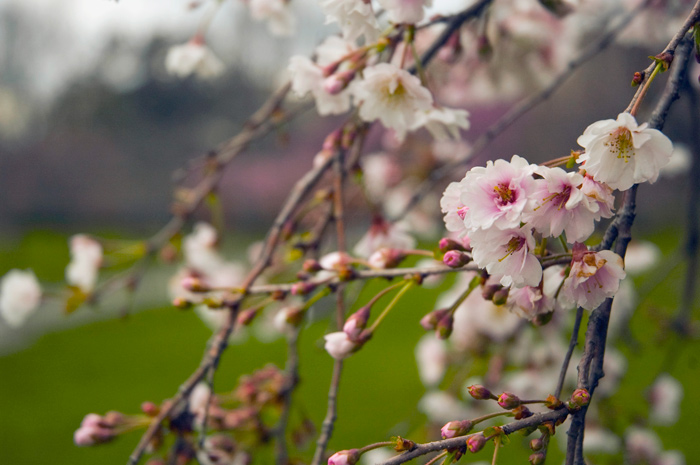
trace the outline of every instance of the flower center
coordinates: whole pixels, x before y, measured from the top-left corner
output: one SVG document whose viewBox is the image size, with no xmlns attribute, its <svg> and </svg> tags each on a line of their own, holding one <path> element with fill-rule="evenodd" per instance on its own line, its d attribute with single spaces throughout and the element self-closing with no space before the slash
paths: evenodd
<svg viewBox="0 0 700 465">
<path fill-rule="evenodd" d="M 502 205 L 513 203 L 517 198 L 516 192 L 510 189 L 509 185 L 502 183 L 494 186 L 494 190 L 499 197 L 500 197 L 499 204 Z"/>
<path fill-rule="evenodd" d="M 632 135 L 630 130 L 624 127 L 619 127 L 610 134 L 611 139 L 603 144 L 609 149 L 611 153 L 616 154 L 617 158 L 623 159 L 627 163 L 630 158 L 635 155 L 632 139 Z"/>
<path fill-rule="evenodd" d="M 542 199 L 542 202 L 538 206 L 533 209 L 536 211 L 542 206 L 551 201 L 556 205 L 558 210 L 564 208 L 571 195 L 571 186 L 567 186 L 560 192 L 554 193 Z"/>
<path fill-rule="evenodd" d="M 462 220 L 464 220 L 468 209 L 468 207 L 464 206 L 461 207 L 457 209 L 457 213 L 458 217 Z"/>
<path fill-rule="evenodd" d="M 521 249 L 525 243 L 525 237 L 513 236 L 509 241 L 506 246 L 506 255 L 498 260 L 501 262 Z"/>
</svg>

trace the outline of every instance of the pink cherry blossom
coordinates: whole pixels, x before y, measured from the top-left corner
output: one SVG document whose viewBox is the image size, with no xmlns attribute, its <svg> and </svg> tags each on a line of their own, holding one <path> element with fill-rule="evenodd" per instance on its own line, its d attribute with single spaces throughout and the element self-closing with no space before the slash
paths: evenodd
<svg viewBox="0 0 700 465">
<path fill-rule="evenodd" d="M 523 220 L 543 235 L 556 237 L 565 232 L 567 241 L 571 243 L 585 241 L 594 231 L 596 221 L 600 219 L 600 209 L 598 203 L 584 194 L 580 189 L 584 179 L 579 173 L 567 172 L 560 168 L 539 167 L 536 172 L 544 178 L 535 181 L 536 186 L 532 192 L 529 208 L 523 215 Z"/>
<path fill-rule="evenodd" d="M 450 183 L 446 189 L 440 201 L 441 211 L 445 213 L 444 220 L 447 230 L 451 232 L 458 233 L 460 237 L 466 236 L 468 232 L 464 221 L 468 208 L 461 200 L 462 191 L 465 189 L 465 185 L 464 181 Z"/>
<path fill-rule="evenodd" d="M 536 244 L 530 228 L 526 225 L 519 228 L 502 230 L 494 228 L 474 231 L 470 235 L 474 261 L 479 267 L 484 268 L 494 277 L 499 278 L 502 285 L 519 287 L 526 286 L 538 286 L 542 277 L 542 267 L 538 259 L 531 253 Z"/>
<path fill-rule="evenodd" d="M 554 310 L 555 306 L 555 301 L 552 296 L 546 295 L 540 287 L 525 286 L 521 288 L 511 288 L 508 297 L 507 304 L 511 311 L 520 316 L 529 320 L 533 320 L 539 315 L 548 313 Z"/>
<path fill-rule="evenodd" d="M 606 184 L 598 182 L 589 175 L 585 173 L 583 182 L 580 188 L 583 193 L 597 204 L 600 218 L 609 218 L 613 216 L 614 210 L 614 204 L 615 200 L 612 188 Z"/>
<path fill-rule="evenodd" d="M 590 311 L 600 305 L 606 298 L 611 297 L 618 291 L 621 280 L 626 276 L 623 266 L 623 259 L 612 251 L 605 250 L 597 252 L 587 251 L 585 245 L 578 243 L 574 246 L 574 254 L 569 275 L 564 282 L 560 295 L 565 304 L 580 306 Z"/>
<path fill-rule="evenodd" d="M 342 30 L 343 37 L 349 41 L 353 41 L 364 35 L 366 43 L 375 41 L 379 34 L 379 26 L 370 3 L 362 0 L 321 0 L 319 3 L 326 17 L 326 24 L 337 22 Z"/>
<path fill-rule="evenodd" d="M 368 258 L 375 252 L 382 248 L 399 249 L 411 249 L 415 247 L 416 241 L 406 230 L 403 224 L 390 223 L 378 216 L 373 219 L 369 229 L 356 245 L 353 250 L 356 255 Z"/>
<path fill-rule="evenodd" d="M 464 220 L 467 228 L 471 230 L 491 228 L 507 229 L 519 227 L 522 219 L 522 214 L 535 187 L 533 175 L 536 166 L 528 163 L 524 158 L 514 155 L 510 162 L 501 159 L 487 162 L 486 167 L 478 167 L 472 168 L 461 182 L 462 190 L 460 198 L 461 202 L 468 207 Z"/>
<path fill-rule="evenodd" d="M 591 124 L 577 140 L 586 151 L 577 160 L 594 179 L 607 184 L 614 189 L 625 191 L 635 184 L 648 181 L 653 183 L 658 177 L 661 168 L 668 164 L 673 148 L 671 141 L 660 131 L 648 128 L 646 123 L 638 125 L 636 119 L 630 113 L 620 113 L 616 120 L 608 119 Z"/>
</svg>

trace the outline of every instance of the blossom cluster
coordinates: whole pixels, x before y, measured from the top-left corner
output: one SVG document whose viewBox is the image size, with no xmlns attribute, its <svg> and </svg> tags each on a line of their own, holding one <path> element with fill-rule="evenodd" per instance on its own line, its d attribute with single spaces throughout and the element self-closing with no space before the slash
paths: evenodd
<svg viewBox="0 0 700 465">
<path fill-rule="evenodd" d="M 557 304 L 592 309 L 616 293 L 625 274 L 622 258 L 609 250 L 593 251 L 583 244 L 592 234 L 598 221 L 612 216 L 614 209 L 613 189 L 625 190 L 638 183 L 656 180 L 662 167 L 668 163 L 673 148 L 670 140 L 658 130 L 648 128 L 646 123 L 639 126 L 631 113 L 621 113 L 616 120 L 603 120 L 590 125 L 577 140 L 584 149 L 583 154 L 574 152 L 568 161 L 576 160 L 580 165 L 578 171 L 566 171 L 562 168 L 532 164 L 516 154 L 508 161 L 500 159 L 469 170 L 461 181 L 450 183 L 440 201 L 447 229 L 462 238 L 471 254 L 471 259 L 501 285 L 511 289 L 507 301 L 531 318 L 554 310 Z M 549 273 L 555 284 L 548 283 L 543 268 L 558 263 L 553 253 L 546 248 L 547 238 L 560 238 L 564 246 L 563 255 L 572 257 L 567 271 Z M 445 254 L 445 263 L 452 266 L 462 266 L 464 252 L 452 251 Z M 567 244 L 573 244 L 570 252 Z"/>
</svg>

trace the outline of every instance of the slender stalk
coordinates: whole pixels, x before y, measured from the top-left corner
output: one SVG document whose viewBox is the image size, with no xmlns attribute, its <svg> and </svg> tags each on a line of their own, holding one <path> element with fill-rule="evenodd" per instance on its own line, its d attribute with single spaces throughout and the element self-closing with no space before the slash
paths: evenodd
<svg viewBox="0 0 700 465">
<path fill-rule="evenodd" d="M 374 322 L 369 329 L 370 334 L 374 332 L 379 325 L 403 296 L 409 289 L 416 285 L 416 280 L 411 280 L 406 283 L 402 287 L 392 300 L 377 318 Z"/>
</svg>

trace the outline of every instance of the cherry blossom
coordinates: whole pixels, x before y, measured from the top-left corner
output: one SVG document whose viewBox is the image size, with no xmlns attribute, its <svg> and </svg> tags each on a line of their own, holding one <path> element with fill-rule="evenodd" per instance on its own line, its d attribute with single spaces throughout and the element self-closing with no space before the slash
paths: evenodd
<svg viewBox="0 0 700 465">
<path fill-rule="evenodd" d="M 400 223 L 396 224 L 387 222 L 382 217 L 375 217 L 369 229 L 356 245 L 353 250 L 356 255 L 369 258 L 375 252 L 383 248 L 396 249 L 411 249 L 415 247 L 416 240 L 406 231 L 405 226 Z"/>
<path fill-rule="evenodd" d="M 625 191 L 635 184 L 648 181 L 653 183 L 658 177 L 661 168 L 668 164 L 673 148 L 671 141 L 660 131 L 648 128 L 648 123 L 638 125 L 634 116 L 628 113 L 620 113 L 616 120 L 609 119 L 596 122 L 587 127 L 583 134 L 576 141 L 586 150 L 577 160 L 594 179 L 607 184 L 614 189 Z"/>
<path fill-rule="evenodd" d="M 168 52 L 165 59 L 165 67 L 168 73 L 172 74 L 180 78 L 184 78 L 194 74 L 198 77 L 204 79 L 215 78 L 224 72 L 224 66 L 220 59 L 215 55 L 205 43 L 201 36 L 196 36 L 186 43 L 181 45 L 171 47 Z"/>
<path fill-rule="evenodd" d="M 67 266 L 65 272 L 66 280 L 69 285 L 79 287 L 84 293 L 90 293 L 94 288 L 98 278 L 98 272 L 103 260 L 103 250 L 100 243 L 86 235 L 81 234 L 73 236 L 70 240 L 71 261 Z"/>
<path fill-rule="evenodd" d="M 250 9 L 251 15 L 255 20 L 262 21 L 266 21 L 269 30 L 273 35 L 284 36 L 291 36 L 294 32 L 296 23 L 296 19 L 291 12 L 288 1 L 282 0 L 250 0 L 248 4 Z"/>
<path fill-rule="evenodd" d="M 584 177 L 577 173 L 567 172 L 560 168 L 539 167 L 536 172 L 544 178 L 535 181 L 536 186 L 531 194 L 531 199 L 528 211 L 523 214 L 523 221 L 527 223 L 545 236 L 558 236 L 565 232 L 567 241 L 571 243 L 583 241 L 589 237 L 595 228 L 595 222 L 601 218 L 600 206 L 595 200 L 585 195 L 579 188 L 583 183 Z"/>
<path fill-rule="evenodd" d="M 425 386 L 433 386 L 439 383 L 442 379 L 445 373 L 447 365 L 447 349 L 445 341 L 437 338 L 434 334 L 430 333 L 422 337 L 416 346 L 415 351 L 415 355 L 420 379 Z"/>
<path fill-rule="evenodd" d="M 471 126 L 468 120 L 469 113 L 466 110 L 442 107 L 438 108 L 433 108 L 424 113 L 419 113 L 418 120 L 413 129 L 425 127 L 436 140 L 447 140 L 451 139 L 456 140 L 460 139 L 459 129 L 467 129 Z"/>
<path fill-rule="evenodd" d="M 510 162 L 501 159 L 487 162 L 486 167 L 478 167 L 472 168 L 461 182 L 463 188 L 460 198 L 461 202 L 468 207 L 464 218 L 465 226 L 472 230 L 489 228 L 493 227 L 501 229 L 515 228 L 520 226 L 522 215 L 528 203 L 535 186 L 533 174 L 537 166 L 528 163 L 524 158 L 514 155 Z"/>
<path fill-rule="evenodd" d="M 359 114 L 362 119 L 369 122 L 379 119 L 385 127 L 395 130 L 399 139 L 403 139 L 407 131 L 415 129 L 422 112 L 432 109 L 433 97 L 429 90 L 421 85 L 420 79 L 406 71 L 392 64 L 386 63 L 382 63 L 365 68 L 362 79 L 354 81 L 350 88 L 353 95 L 357 101 L 361 103 Z"/>
<path fill-rule="evenodd" d="M 357 343 L 351 340 L 347 333 L 343 331 L 339 331 L 328 334 L 324 336 L 325 341 L 325 350 L 335 359 L 340 360 L 345 358 L 352 354 L 357 348 Z"/>
<path fill-rule="evenodd" d="M 354 41 L 363 35 L 366 42 L 373 42 L 379 36 L 379 26 L 373 10 L 371 4 L 362 0 L 321 0 L 319 3 L 326 17 L 326 24 L 337 22 L 341 28 L 344 38 L 349 41 Z"/>
<path fill-rule="evenodd" d="M 378 0 L 380 5 L 386 10 L 390 21 L 396 23 L 405 23 L 414 24 L 422 20 L 424 16 L 424 7 L 428 7 L 432 6 L 432 0 Z"/>
<path fill-rule="evenodd" d="M 464 221 L 468 208 L 461 200 L 461 194 L 465 187 L 465 183 L 463 179 L 461 182 L 454 182 L 450 183 L 444 192 L 440 202 L 442 212 L 445 213 L 444 220 L 447 230 L 451 232 L 458 233 L 460 237 L 464 237 L 468 232 Z"/>
<path fill-rule="evenodd" d="M 34 273 L 30 270 L 24 271 L 13 269 L 6 274 L 0 282 L 0 314 L 9 326 L 16 327 L 21 326 L 32 313 L 36 310 L 40 303 L 42 292 L 40 285 Z"/>
<path fill-rule="evenodd" d="M 510 290 L 507 303 L 511 311 L 523 318 L 533 320 L 539 315 L 553 311 L 555 302 L 552 296 L 547 295 L 538 287 L 526 286 L 521 288 L 514 288 Z"/>
<path fill-rule="evenodd" d="M 578 243 L 574 246 L 571 270 L 562 287 L 560 296 L 566 304 L 580 306 L 590 311 L 600 305 L 605 299 L 614 295 L 620 287 L 620 281 L 626 276 L 623 266 L 623 261 L 620 256 L 609 250 L 605 250 L 597 252 L 588 251 L 585 245 Z"/>
<path fill-rule="evenodd" d="M 532 252 L 535 246 L 535 241 L 531 229 L 527 225 L 519 228 L 501 230 L 493 228 L 473 231 L 470 235 L 474 261 L 479 267 L 484 268 L 493 276 L 500 279 L 501 285 L 518 287 L 527 286 L 538 286 L 542 277 L 542 267 L 539 261 Z"/>
<path fill-rule="evenodd" d="M 683 386 L 678 380 L 668 374 L 664 373 L 657 378 L 651 388 L 648 397 L 651 405 L 650 418 L 651 423 L 658 425 L 664 425 L 669 426 L 675 424 L 678 420 L 680 416 L 680 404 L 683 398 Z"/>
</svg>

